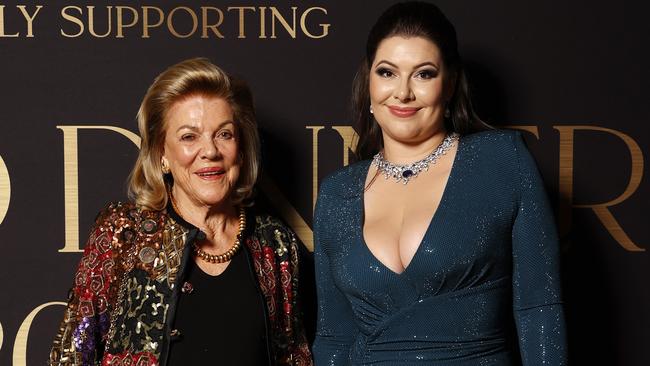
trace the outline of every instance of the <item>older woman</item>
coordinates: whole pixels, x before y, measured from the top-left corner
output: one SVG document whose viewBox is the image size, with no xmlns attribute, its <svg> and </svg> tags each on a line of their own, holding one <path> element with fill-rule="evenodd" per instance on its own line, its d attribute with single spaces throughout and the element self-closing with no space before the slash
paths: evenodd
<svg viewBox="0 0 650 366">
<path fill-rule="evenodd" d="M 330 176 L 321 185 L 315 216 L 315 249 L 319 320 L 313 352 L 316 365 L 559 365 L 566 364 L 565 330 L 560 290 L 558 241 L 551 213 L 536 166 L 518 133 L 488 129 L 473 113 L 458 51 L 454 27 L 436 6 L 424 2 L 396 3 L 383 14 L 371 30 L 366 47 L 366 58 L 355 80 L 356 117 L 360 135 L 357 153 L 362 160 Z"/>
<path fill-rule="evenodd" d="M 250 365 L 311 365 L 311 359 L 301 321 L 297 296 L 298 282 L 297 242 L 292 231 L 275 218 L 257 213 L 249 206 L 259 167 L 259 143 L 251 96 L 247 88 L 204 59 L 193 59 L 174 65 L 157 77 L 145 96 L 138 114 L 138 123 L 142 141 L 140 154 L 131 175 L 129 190 L 133 203 L 112 203 L 98 215 L 76 275 L 63 321 L 50 355 L 50 365 Z"/>
</svg>

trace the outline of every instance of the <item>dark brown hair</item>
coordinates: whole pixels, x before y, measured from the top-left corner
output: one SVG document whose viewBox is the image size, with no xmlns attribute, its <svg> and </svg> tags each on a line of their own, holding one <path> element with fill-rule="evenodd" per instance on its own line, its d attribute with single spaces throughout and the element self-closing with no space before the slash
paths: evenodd
<svg viewBox="0 0 650 366">
<path fill-rule="evenodd" d="M 370 158 L 384 147 L 380 128 L 370 112 L 369 79 L 370 69 L 379 45 L 384 40 L 393 36 L 412 37 L 422 37 L 434 43 L 440 50 L 444 64 L 449 71 L 447 82 L 453 83 L 452 88 L 453 92 L 447 106 L 450 112 L 450 117 L 445 119 L 445 127 L 448 132 L 456 132 L 462 135 L 490 128 L 474 112 L 470 98 L 469 86 L 462 66 L 462 62 L 459 54 L 455 28 L 438 7 L 433 4 L 415 1 L 395 4 L 386 10 L 379 18 L 372 28 L 367 39 L 365 57 L 357 72 L 353 83 L 352 98 L 352 108 L 353 118 L 359 132 L 359 139 L 355 152 L 358 159 L 362 160 Z"/>
</svg>

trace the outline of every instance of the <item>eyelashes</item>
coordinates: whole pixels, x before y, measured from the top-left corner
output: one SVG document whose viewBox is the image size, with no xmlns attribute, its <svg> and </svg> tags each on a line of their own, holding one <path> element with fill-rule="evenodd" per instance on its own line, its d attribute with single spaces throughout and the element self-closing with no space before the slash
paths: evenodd
<svg viewBox="0 0 650 366">
<path fill-rule="evenodd" d="M 439 74 L 438 70 L 431 68 L 426 68 L 428 69 L 420 70 L 413 74 L 413 77 L 423 80 L 428 80 L 436 78 Z M 380 67 L 375 70 L 375 74 L 383 78 L 391 78 L 396 76 L 395 72 L 388 68 L 384 67 Z"/>
<path fill-rule="evenodd" d="M 438 75 L 439 74 L 437 70 L 433 69 L 424 69 L 426 70 L 419 71 L 416 75 L 418 78 L 426 80 L 436 78 Z"/>
<path fill-rule="evenodd" d="M 235 132 L 226 129 L 219 131 L 215 137 L 216 139 L 221 140 L 229 140 L 235 138 Z M 191 133 L 185 133 L 187 134 L 182 134 L 180 137 L 180 141 L 185 142 L 193 142 L 197 140 L 198 136 L 197 134 Z"/>
<path fill-rule="evenodd" d="M 183 134 L 180 139 L 183 141 L 187 142 L 194 141 L 196 137 L 194 134 Z"/>
<path fill-rule="evenodd" d="M 224 130 L 220 132 L 219 132 L 217 136 L 219 138 L 224 140 L 228 140 L 233 138 L 235 137 L 234 132 L 232 132 L 228 130 Z"/>
<path fill-rule="evenodd" d="M 381 77 L 388 78 L 394 76 L 394 74 L 390 69 L 382 67 L 375 69 L 375 73 Z"/>
</svg>

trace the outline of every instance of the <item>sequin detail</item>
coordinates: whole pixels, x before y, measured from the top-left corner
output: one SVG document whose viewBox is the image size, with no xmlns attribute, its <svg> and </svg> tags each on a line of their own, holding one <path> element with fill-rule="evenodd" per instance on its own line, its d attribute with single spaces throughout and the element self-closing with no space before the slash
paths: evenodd
<svg viewBox="0 0 650 366">
<path fill-rule="evenodd" d="M 153 248 L 149 247 L 143 247 L 140 251 L 138 255 L 139 259 L 145 264 L 147 264 L 153 262 L 156 257 L 156 252 Z"/>
<path fill-rule="evenodd" d="M 370 162 L 365 161 L 349 166 L 327 178 L 320 188 L 314 223 L 316 276 L 318 295 L 318 318 L 317 335 L 313 350 L 316 365 L 425 364 L 488 365 L 509 366 L 519 364 L 518 357 L 524 365 L 542 364 L 566 365 L 566 344 L 559 276 L 559 249 L 552 214 L 536 167 L 519 134 L 501 131 L 487 131 L 461 137 L 451 174 L 439 206 L 412 261 L 402 274 L 393 272 L 376 259 L 363 243 L 363 189 Z M 512 346 L 513 340 L 518 340 L 520 353 Z"/>
<path fill-rule="evenodd" d="M 180 270 L 189 230 L 175 221 L 164 212 L 142 211 L 130 204 L 116 203 L 110 205 L 98 215 L 95 226 L 87 243 L 70 293 L 64 317 L 50 353 L 49 365 L 66 366 L 97 365 L 127 365 L 152 366 L 164 361 L 163 350 L 170 338 L 164 329 L 169 329 L 170 310 L 176 281 L 182 281 Z M 252 256 L 254 268 L 269 311 L 271 353 L 276 365 L 312 365 L 311 356 L 302 325 L 296 296 L 298 267 L 297 244 L 294 234 L 277 220 L 267 216 L 255 216 L 255 227 L 245 241 Z M 180 291 L 188 292 L 188 286 L 184 286 Z"/>
</svg>

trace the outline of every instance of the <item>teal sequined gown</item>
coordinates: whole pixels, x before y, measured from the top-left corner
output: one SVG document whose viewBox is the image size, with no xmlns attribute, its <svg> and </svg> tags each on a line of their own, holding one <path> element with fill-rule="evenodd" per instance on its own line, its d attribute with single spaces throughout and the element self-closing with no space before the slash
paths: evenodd
<svg viewBox="0 0 650 366">
<path fill-rule="evenodd" d="M 329 177 L 322 183 L 316 209 L 314 227 L 317 293 L 318 297 L 318 325 L 313 351 L 316 366 L 363 365 L 526 365 L 566 365 L 565 327 L 560 289 L 558 240 L 551 210 L 536 166 L 519 133 L 503 131 L 487 131 L 461 137 L 452 170 L 438 208 L 413 259 L 403 273 L 397 274 L 386 267 L 373 256 L 363 241 L 363 187 L 371 161 L 363 161 L 347 167 Z"/>
</svg>

